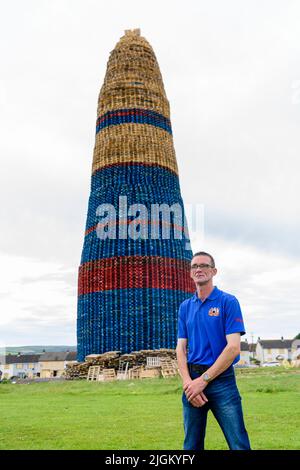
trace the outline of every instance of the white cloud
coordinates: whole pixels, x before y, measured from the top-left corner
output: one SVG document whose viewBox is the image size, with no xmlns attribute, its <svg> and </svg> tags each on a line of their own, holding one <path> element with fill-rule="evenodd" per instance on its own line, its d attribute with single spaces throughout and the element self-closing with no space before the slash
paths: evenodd
<svg viewBox="0 0 300 470">
<path fill-rule="evenodd" d="M 20 344 L 45 344 L 49 341 L 53 344 L 76 344 L 76 291 L 77 271 L 55 263 L 45 262 L 24 257 L 0 254 L 1 276 L 0 280 L 1 288 L 0 296 L 1 310 L 0 322 L 1 342 L 8 344 L 15 344 L 16 340 Z"/>
</svg>

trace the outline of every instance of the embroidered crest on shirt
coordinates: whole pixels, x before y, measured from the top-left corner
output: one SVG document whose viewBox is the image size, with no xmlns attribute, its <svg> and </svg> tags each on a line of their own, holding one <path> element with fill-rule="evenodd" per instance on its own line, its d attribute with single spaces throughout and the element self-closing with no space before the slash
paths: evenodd
<svg viewBox="0 0 300 470">
<path fill-rule="evenodd" d="M 213 307 L 215 308 L 210 308 L 209 313 L 208 311 L 209 316 L 219 316 L 220 313 L 219 308 Z"/>
</svg>

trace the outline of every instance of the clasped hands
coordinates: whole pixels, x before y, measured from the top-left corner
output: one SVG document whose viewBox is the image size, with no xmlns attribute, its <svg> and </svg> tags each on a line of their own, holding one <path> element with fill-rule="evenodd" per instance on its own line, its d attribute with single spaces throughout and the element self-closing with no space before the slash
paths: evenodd
<svg viewBox="0 0 300 470">
<path fill-rule="evenodd" d="M 204 406 L 208 401 L 208 400 L 203 391 L 207 385 L 207 382 L 203 380 L 201 376 L 195 379 L 190 379 L 184 382 L 183 387 L 186 396 L 188 400 L 193 406 L 198 407 Z"/>
</svg>

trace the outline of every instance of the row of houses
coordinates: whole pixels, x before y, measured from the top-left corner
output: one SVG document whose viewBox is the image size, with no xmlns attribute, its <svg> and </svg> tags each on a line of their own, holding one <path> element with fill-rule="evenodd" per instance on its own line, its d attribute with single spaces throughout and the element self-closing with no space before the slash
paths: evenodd
<svg viewBox="0 0 300 470">
<path fill-rule="evenodd" d="M 26 378 L 50 378 L 61 377 L 64 375 L 67 364 L 71 364 L 76 362 L 77 353 L 73 351 L 71 352 L 46 352 L 42 354 L 23 354 L 0 356 L 0 368 L 2 379 L 10 379 L 11 377 Z M 284 339 L 282 336 L 280 340 L 261 340 L 259 337 L 257 343 L 248 343 L 247 340 L 241 342 L 241 351 L 239 365 L 249 366 L 253 359 L 260 362 L 261 364 L 271 362 L 287 360 L 290 361 L 294 359 L 300 358 L 300 339 Z"/>
<path fill-rule="evenodd" d="M 300 357 L 300 339 L 284 339 L 282 336 L 281 339 L 263 340 L 259 337 L 257 343 L 249 343 L 246 341 L 241 341 L 241 353 L 238 365 L 249 365 L 253 359 L 254 360 L 259 361 L 261 364 L 286 360 L 289 361 L 295 360 Z"/>
<path fill-rule="evenodd" d="M 77 352 L 47 352 L 42 354 L 20 354 L 14 355 L 10 354 L 5 356 L 0 357 L 0 370 L 2 373 L 2 379 L 10 379 L 11 377 L 26 378 L 54 378 L 63 376 L 67 364 L 76 362 Z"/>
</svg>

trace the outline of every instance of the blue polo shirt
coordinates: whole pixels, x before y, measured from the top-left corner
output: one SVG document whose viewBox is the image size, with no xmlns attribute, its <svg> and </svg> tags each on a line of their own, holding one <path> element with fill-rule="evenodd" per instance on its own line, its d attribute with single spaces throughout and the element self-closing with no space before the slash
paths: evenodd
<svg viewBox="0 0 300 470">
<path fill-rule="evenodd" d="M 184 338 L 188 339 L 188 353 L 187 362 L 189 363 L 206 365 L 211 366 L 222 352 L 227 344 L 226 335 L 233 333 L 245 334 L 245 329 L 241 309 L 238 300 L 232 295 L 222 291 L 215 287 L 210 295 L 203 301 L 197 296 L 197 292 L 190 298 L 184 301 L 179 307 L 178 324 L 178 338 Z M 233 361 L 233 365 L 240 360 L 240 355 Z"/>
</svg>

